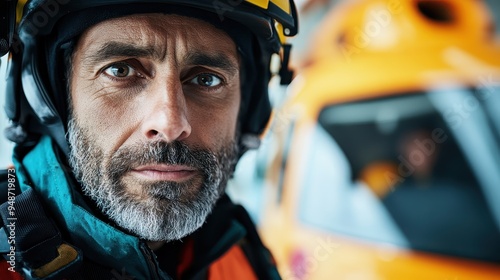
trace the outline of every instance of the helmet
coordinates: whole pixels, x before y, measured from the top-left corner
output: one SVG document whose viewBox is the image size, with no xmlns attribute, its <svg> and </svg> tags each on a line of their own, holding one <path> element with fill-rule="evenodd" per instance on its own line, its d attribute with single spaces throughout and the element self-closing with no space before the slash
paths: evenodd
<svg viewBox="0 0 500 280">
<path fill-rule="evenodd" d="M 9 72 L 7 91 L 7 114 L 14 125 L 7 129 L 7 137 L 17 143 L 26 142 L 40 134 L 49 134 L 67 154 L 68 148 L 65 137 L 67 118 L 67 92 L 63 75 L 65 66 L 63 54 L 68 51 L 69 47 L 83 31 L 92 25 L 109 18 L 131 14 L 163 11 L 168 12 L 172 9 L 180 12 L 184 10 L 195 11 L 199 15 L 209 14 L 219 22 L 229 21 L 234 22 L 248 29 L 251 39 L 249 43 L 252 60 L 246 62 L 256 69 L 241 85 L 242 99 L 240 113 L 240 123 L 242 136 L 260 134 L 266 125 L 271 113 L 267 86 L 272 74 L 270 68 L 272 54 L 279 53 L 283 43 L 280 39 L 279 29 L 287 36 L 296 35 L 298 24 L 294 0 L 175 0 L 153 1 L 119 0 L 87 0 L 83 1 L 55 0 L 30 0 L 24 6 L 24 12 L 11 46 L 11 65 Z M 287 73 L 288 53 L 283 53 L 281 73 Z M 60 26 L 67 26 L 68 22 L 73 25 L 62 32 Z M 230 35 L 239 47 L 237 40 Z M 189 16 L 192 12 L 184 13 Z"/>
</svg>

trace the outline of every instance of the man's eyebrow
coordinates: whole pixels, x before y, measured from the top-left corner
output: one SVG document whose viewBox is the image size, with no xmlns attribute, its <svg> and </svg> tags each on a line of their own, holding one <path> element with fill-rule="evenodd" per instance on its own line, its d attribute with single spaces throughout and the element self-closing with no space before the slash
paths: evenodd
<svg viewBox="0 0 500 280">
<path fill-rule="evenodd" d="M 218 68 L 231 73 L 236 73 L 239 69 L 238 65 L 234 63 L 225 55 L 221 53 L 213 54 L 209 54 L 197 52 L 188 54 L 185 60 L 188 64 L 194 65 L 198 65 L 210 67 Z"/>
<path fill-rule="evenodd" d="M 164 59 L 163 55 L 157 52 L 154 47 L 143 47 L 127 43 L 113 41 L 105 43 L 98 52 L 85 57 L 84 58 L 85 63 L 91 65 L 117 57 L 151 57 L 160 60 Z M 232 73 L 237 72 L 239 68 L 237 64 L 233 63 L 227 56 L 221 53 L 211 54 L 197 52 L 188 54 L 185 58 L 185 60 L 188 64 L 195 65 L 200 65 L 210 67 L 218 68 Z"/>
<path fill-rule="evenodd" d="M 120 42 L 112 41 L 108 42 L 101 47 L 98 52 L 90 55 L 84 58 L 85 62 L 92 65 L 112 58 L 119 57 L 151 57 L 156 58 L 161 60 L 162 58 L 160 54 L 152 47 L 141 47 L 136 45 Z"/>
</svg>

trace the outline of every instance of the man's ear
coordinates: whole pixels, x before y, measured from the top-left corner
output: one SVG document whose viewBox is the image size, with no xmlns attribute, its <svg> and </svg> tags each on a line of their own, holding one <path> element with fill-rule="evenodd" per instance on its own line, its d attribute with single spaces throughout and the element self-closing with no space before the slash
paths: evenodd
<svg viewBox="0 0 500 280">
<path fill-rule="evenodd" d="M 17 1 L 13 0 L 0 0 L 0 57 L 8 53 L 12 44 L 15 26 L 16 18 L 16 9 Z"/>
</svg>

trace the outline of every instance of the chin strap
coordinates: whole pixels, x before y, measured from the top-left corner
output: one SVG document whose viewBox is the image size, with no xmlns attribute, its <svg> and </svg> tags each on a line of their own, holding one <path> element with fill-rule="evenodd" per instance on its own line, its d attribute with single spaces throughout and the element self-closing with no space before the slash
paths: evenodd
<svg viewBox="0 0 500 280">
<path fill-rule="evenodd" d="M 281 77 L 280 84 L 282 85 L 286 85 L 290 84 L 293 78 L 294 72 L 289 68 L 289 64 L 291 48 L 292 46 L 289 44 L 284 44 L 283 47 L 283 57 L 281 66 L 279 71 L 280 79 Z"/>
</svg>

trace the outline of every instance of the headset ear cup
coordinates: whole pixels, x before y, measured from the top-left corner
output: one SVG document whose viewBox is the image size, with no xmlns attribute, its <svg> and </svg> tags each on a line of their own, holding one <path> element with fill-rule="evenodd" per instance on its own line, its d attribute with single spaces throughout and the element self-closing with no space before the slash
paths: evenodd
<svg viewBox="0 0 500 280">
<path fill-rule="evenodd" d="M 260 45 L 261 42 L 254 41 L 253 52 L 249 61 L 247 59 L 246 63 L 252 63 L 252 67 L 242 67 L 247 71 L 245 79 L 248 82 L 242 86 L 242 102 L 245 102 L 242 114 L 240 118 L 242 126 L 242 134 L 260 135 L 264 130 L 270 118 L 272 109 L 271 108 L 268 89 L 271 76 L 270 66 L 272 54 L 275 50 L 267 48 L 267 49 Z"/>
<path fill-rule="evenodd" d="M 65 137 L 65 127 L 54 105 L 51 100 L 47 86 L 51 86 L 49 82 L 42 79 L 49 79 L 42 76 L 42 69 L 47 69 L 42 63 L 43 59 L 35 59 L 39 54 L 36 52 L 37 48 L 30 48 L 26 47 L 23 56 L 23 68 L 21 75 L 22 79 L 24 94 L 32 110 L 33 114 L 41 124 L 41 128 L 34 128 L 33 131 L 43 134 L 50 134 L 65 154 L 69 154 L 69 147 Z M 36 44 L 28 44 L 32 47 Z M 30 59 L 24 59 L 26 56 Z M 31 131 L 32 126 L 30 126 Z"/>
<path fill-rule="evenodd" d="M 30 127 L 42 127 L 37 119 L 33 110 L 26 99 L 22 85 L 21 80 L 22 48 L 12 51 L 7 70 L 8 75 L 6 81 L 5 111 L 7 116 L 11 122 L 10 126 L 6 128 L 4 132 L 6 137 L 11 141 L 20 144 L 24 143 L 34 137 L 36 135 L 29 135 Z"/>
<path fill-rule="evenodd" d="M 258 97 L 251 100 L 251 104 L 248 109 L 245 118 L 245 122 L 243 126 L 246 129 L 242 132 L 253 134 L 260 135 L 264 130 L 268 122 L 271 115 L 271 107 L 269 99 L 267 90 L 262 87 L 258 87 L 266 92 L 260 93 Z"/>
<path fill-rule="evenodd" d="M 11 120 L 11 125 L 5 129 L 4 133 L 6 138 L 15 143 L 21 143 L 25 141 L 27 137 L 27 133 L 21 124 L 22 120 L 21 114 L 23 113 L 22 104 L 23 95 L 20 76 L 22 56 L 22 52 L 12 52 L 8 64 L 5 94 L 5 112 L 9 120 Z"/>
<path fill-rule="evenodd" d="M 42 80 L 41 71 L 44 68 L 39 65 L 41 60 L 37 58 L 36 48 L 35 48 L 34 44 L 30 44 L 24 49 L 23 61 L 23 65 L 21 74 L 23 90 L 27 100 L 33 110 L 40 121 L 42 125 L 51 125 L 60 121 L 58 114 L 49 98 L 48 92 L 46 87 L 47 83 Z"/>
<path fill-rule="evenodd" d="M 25 47 L 23 51 L 14 54 L 11 68 L 9 71 L 7 99 L 8 104 L 13 108 L 8 113 L 8 117 L 13 121 L 13 125 L 6 132 L 11 140 L 20 144 L 24 142 L 32 140 L 41 134 L 46 134 L 51 135 L 62 150 L 67 154 L 69 150 L 68 145 L 65 138 L 64 127 L 48 96 L 47 90 L 40 74 L 40 65 L 35 64 L 40 61 L 35 59 L 37 54 L 34 52 L 36 48 Z"/>
<path fill-rule="evenodd" d="M 5 111 L 8 118 L 14 122 L 19 122 L 20 116 L 20 100 L 22 93 L 21 78 L 21 70 L 22 52 L 12 52 L 8 64 L 5 94 Z"/>
</svg>

